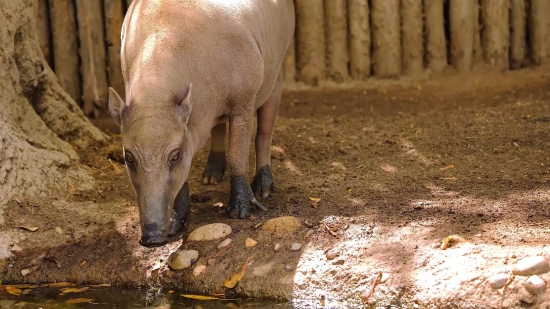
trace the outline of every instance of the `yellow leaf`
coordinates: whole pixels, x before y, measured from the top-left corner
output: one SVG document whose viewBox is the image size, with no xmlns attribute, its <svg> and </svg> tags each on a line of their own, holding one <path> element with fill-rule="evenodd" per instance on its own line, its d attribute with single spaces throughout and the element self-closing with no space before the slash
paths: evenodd
<svg viewBox="0 0 550 309">
<path fill-rule="evenodd" d="M 61 291 L 63 292 L 59 295 L 61 295 L 69 293 L 77 293 L 85 291 L 89 289 L 89 287 L 83 287 L 81 288 L 65 288 Z"/>
<path fill-rule="evenodd" d="M 440 168 L 441 171 L 454 168 L 454 165 L 450 165 L 442 168 Z"/>
<path fill-rule="evenodd" d="M 89 285 L 92 287 L 110 287 L 111 285 L 112 284 L 104 283 L 106 284 L 101 284 Z"/>
<path fill-rule="evenodd" d="M 5 288 L 8 293 L 12 295 L 19 296 L 21 295 L 22 291 L 21 289 L 11 286 L 6 286 Z"/>
<path fill-rule="evenodd" d="M 318 202 L 322 199 L 321 198 L 309 197 L 310 200 L 314 202 Z"/>
<path fill-rule="evenodd" d="M 199 295 L 184 294 L 180 294 L 181 296 L 192 299 L 201 300 L 217 300 L 220 298 L 215 297 Z"/>
<path fill-rule="evenodd" d="M 447 249 L 451 241 L 452 242 L 454 241 L 459 242 L 466 242 L 467 240 L 462 237 L 455 235 L 451 235 L 447 237 L 446 237 L 442 243 L 440 248 L 443 250 Z"/>
<path fill-rule="evenodd" d="M 71 304 L 86 303 L 91 301 L 94 299 L 82 298 L 76 298 L 74 299 L 70 299 L 66 301 L 66 303 Z"/>
<path fill-rule="evenodd" d="M 33 232 L 39 229 L 38 228 L 38 227 L 31 226 L 25 225 L 23 226 L 19 226 L 19 228 L 22 228 Z"/>
<path fill-rule="evenodd" d="M 224 280 L 224 285 L 222 286 L 229 288 L 234 288 L 239 281 L 243 278 L 248 265 L 248 259 L 243 266 L 240 272 L 233 275 L 230 279 L 226 280 Z"/>
<path fill-rule="evenodd" d="M 71 286 L 75 286 L 76 284 L 71 283 L 67 282 L 56 282 L 54 283 L 49 283 L 43 284 L 40 286 L 46 287 L 59 288 Z"/>
</svg>

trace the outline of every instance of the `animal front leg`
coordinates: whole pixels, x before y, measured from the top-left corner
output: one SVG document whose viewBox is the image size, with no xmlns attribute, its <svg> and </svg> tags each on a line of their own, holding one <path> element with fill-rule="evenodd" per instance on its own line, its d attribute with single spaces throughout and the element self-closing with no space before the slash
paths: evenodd
<svg viewBox="0 0 550 309">
<path fill-rule="evenodd" d="M 268 210 L 256 200 L 248 181 L 247 174 L 249 166 L 249 150 L 252 131 L 252 114 L 249 115 L 239 115 L 230 117 L 229 122 L 229 152 L 230 182 L 231 192 L 227 212 L 231 218 L 244 218 L 250 216 L 250 205 L 253 205 L 262 210 Z"/>
<path fill-rule="evenodd" d="M 175 236 L 183 232 L 189 224 L 190 218 L 189 188 L 188 182 L 186 181 L 181 189 L 178 193 L 174 202 L 172 213 L 170 221 L 169 237 Z"/>
<path fill-rule="evenodd" d="M 225 146 L 226 124 L 225 122 L 218 124 L 212 128 L 211 133 L 211 146 L 208 158 L 207 165 L 203 173 L 203 184 L 206 185 L 210 184 L 214 185 L 224 180 L 227 171 L 225 151 Z"/>
</svg>

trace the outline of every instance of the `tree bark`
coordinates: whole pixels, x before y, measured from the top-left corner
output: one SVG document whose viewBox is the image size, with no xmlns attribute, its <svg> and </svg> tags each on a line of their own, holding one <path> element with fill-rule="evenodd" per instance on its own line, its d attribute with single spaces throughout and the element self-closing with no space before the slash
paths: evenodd
<svg viewBox="0 0 550 309">
<path fill-rule="evenodd" d="M 51 53 L 51 34 L 49 12 L 48 4 L 47 0 L 35 0 L 35 5 L 37 20 L 37 26 L 38 40 L 43 54 L 45 59 L 50 67 L 53 67 L 53 59 Z"/>
<path fill-rule="evenodd" d="M 452 64 L 458 72 L 466 72 L 471 70 L 473 57 L 474 31 L 474 0 L 450 0 L 449 8 L 450 12 L 451 54 L 451 62 Z"/>
<path fill-rule="evenodd" d="M 537 65 L 541 64 L 542 60 L 548 55 L 546 50 L 547 46 L 548 35 L 546 27 L 546 22 L 548 11 L 548 0 L 530 0 L 529 17 L 529 31 L 531 60 Z"/>
<path fill-rule="evenodd" d="M 474 0 L 473 9 L 474 9 L 473 26 L 474 35 L 473 52 L 473 64 L 476 65 L 484 61 L 484 50 L 482 46 L 481 32 L 480 21 L 480 15 L 481 7 L 478 0 Z"/>
<path fill-rule="evenodd" d="M 296 33 L 297 57 L 299 73 L 298 79 L 308 85 L 317 86 L 321 81 L 325 80 L 326 74 L 325 55 L 325 36 L 324 13 L 323 2 L 320 0 L 295 0 L 296 20 Z"/>
<path fill-rule="evenodd" d="M 104 10 L 105 20 L 106 38 L 108 61 L 108 75 L 109 85 L 114 88 L 123 100 L 125 97 L 125 90 L 121 67 L 120 53 L 121 47 L 121 30 L 124 16 L 122 0 L 104 0 Z"/>
<path fill-rule="evenodd" d="M 36 33 L 36 17 L 34 9 L 34 0 L 0 0 L 0 16 L 12 16 L 2 24 L 4 30 L 0 34 L 0 43 L 3 47 L 0 53 L 1 57 L 7 60 L 3 69 L 7 74 L 0 74 L 0 86 L 4 90 L 0 92 L 0 173 L 0 204 L 4 204 L 16 196 L 20 198 L 50 195 L 53 190 L 61 190 L 70 185 L 80 188 L 93 189 L 93 179 L 85 170 L 79 167 L 77 154 L 63 139 L 86 148 L 91 142 L 106 141 L 106 137 L 85 118 L 75 102 L 60 87 L 42 54 Z"/>
<path fill-rule="evenodd" d="M 108 111 L 107 105 L 108 87 L 106 64 L 106 56 L 101 5 L 101 1 L 76 0 L 77 15 L 79 31 L 80 45 L 81 68 L 82 82 L 82 90 L 83 112 L 89 117 L 96 118 Z"/>
<path fill-rule="evenodd" d="M 293 37 L 290 43 L 285 56 L 283 64 L 283 80 L 287 82 L 294 83 L 296 80 L 296 57 L 295 38 Z"/>
<path fill-rule="evenodd" d="M 399 0 L 372 0 L 371 14 L 373 30 L 373 44 L 374 50 L 373 55 L 374 65 L 373 67 L 374 75 L 378 77 L 395 77 L 401 74 L 402 65 L 401 64 L 401 47 L 399 7 Z"/>
<path fill-rule="evenodd" d="M 402 52 L 403 74 L 410 76 L 422 74 L 423 69 L 423 30 L 422 7 L 422 0 L 401 0 L 402 35 Z"/>
<path fill-rule="evenodd" d="M 326 41 L 327 65 L 327 77 L 332 80 L 340 83 L 346 81 L 349 77 L 348 66 L 349 62 L 347 28 L 347 9 L 346 0 L 325 0 L 324 5 L 326 24 Z"/>
<path fill-rule="evenodd" d="M 74 3 L 70 0 L 49 0 L 51 26 L 52 30 L 53 59 L 54 69 L 59 80 L 61 86 L 76 102 L 81 103 L 81 81 L 80 74 L 78 69 L 79 65 L 79 61 L 77 41 L 77 29 L 76 24 Z"/>
<path fill-rule="evenodd" d="M 511 17 L 511 28 L 510 41 L 511 49 L 510 47 L 511 57 L 511 69 L 518 69 L 522 68 L 525 64 L 526 57 L 527 53 L 526 46 L 526 35 L 527 31 L 526 24 L 526 5 L 525 0 L 511 0 L 511 11 L 510 9 Z"/>
<path fill-rule="evenodd" d="M 426 36 L 426 47 L 428 68 L 435 73 L 440 73 L 447 65 L 447 53 L 444 23 L 444 18 L 443 1 L 439 0 L 424 0 L 424 8 Z"/>
<path fill-rule="evenodd" d="M 370 27 L 369 22 L 370 17 L 368 0 L 348 0 L 349 43 L 350 63 L 350 74 L 353 79 L 359 80 L 363 80 L 369 77 L 371 73 L 371 57 L 370 53 L 371 43 Z"/>
<path fill-rule="evenodd" d="M 491 67 L 502 72 L 509 70 L 509 48 L 510 44 L 509 9 L 508 1 L 496 0 L 482 0 L 482 17 L 484 22 L 483 43 L 484 58 L 486 63 Z"/>
</svg>

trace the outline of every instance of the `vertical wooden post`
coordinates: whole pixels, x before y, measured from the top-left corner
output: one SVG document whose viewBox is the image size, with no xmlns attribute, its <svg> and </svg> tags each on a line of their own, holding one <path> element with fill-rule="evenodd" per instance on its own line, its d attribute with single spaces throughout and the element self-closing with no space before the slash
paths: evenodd
<svg viewBox="0 0 550 309">
<path fill-rule="evenodd" d="M 370 27 L 369 22 L 370 17 L 368 0 L 348 0 L 349 43 L 350 61 L 350 73 L 352 78 L 359 80 L 363 80 L 370 76 L 371 70 L 371 57 L 370 53 L 371 43 Z"/>
<path fill-rule="evenodd" d="M 439 0 L 424 0 L 424 8 L 426 36 L 426 47 L 428 67 L 433 73 L 440 73 L 447 65 L 447 53 L 445 33 L 444 22 L 444 16 L 443 1 Z"/>
<path fill-rule="evenodd" d="M 52 32 L 53 57 L 54 69 L 61 87 L 80 105 L 81 101 L 81 89 L 79 69 L 79 62 L 77 42 L 77 29 L 76 25 L 74 4 L 72 0 L 49 0 L 50 16 Z"/>
<path fill-rule="evenodd" d="M 326 25 L 326 42 L 327 64 L 327 77 L 332 80 L 340 83 L 346 81 L 349 77 L 348 67 L 349 59 L 347 29 L 347 9 L 346 0 L 325 0 L 324 5 Z"/>
<path fill-rule="evenodd" d="M 502 72 L 509 69 L 509 55 L 510 37 L 509 14 L 509 8 L 508 1 L 496 0 L 482 0 L 482 16 L 485 28 L 483 32 L 483 48 L 485 61 L 489 66 Z"/>
<path fill-rule="evenodd" d="M 106 31 L 106 38 L 108 61 L 108 75 L 109 85 L 114 88 L 123 99 L 125 98 L 125 90 L 121 67 L 120 53 L 121 47 L 121 29 L 124 15 L 123 14 L 123 9 L 122 0 L 104 0 L 105 27 Z"/>
<path fill-rule="evenodd" d="M 531 60 L 537 65 L 541 64 L 542 60 L 548 55 L 546 50 L 547 46 L 548 35 L 546 27 L 546 19 L 549 18 L 548 13 L 548 0 L 530 0 L 529 19 L 529 31 Z"/>
<path fill-rule="evenodd" d="M 450 14 L 450 31 L 451 35 L 450 39 L 451 47 L 451 62 L 457 71 L 463 73 L 471 70 L 472 66 L 474 37 L 474 0 L 450 0 L 449 6 Z"/>
<path fill-rule="evenodd" d="M 399 0 L 372 0 L 371 5 L 371 11 L 374 54 L 373 55 L 374 66 L 373 67 L 374 75 L 378 77 L 395 77 L 401 74 L 402 65 L 401 60 L 401 44 L 399 6 Z"/>
<path fill-rule="evenodd" d="M 326 75 L 325 54 L 325 35 L 324 12 L 323 1 L 319 0 L 295 0 L 296 22 L 296 27 L 297 33 L 295 42 L 298 48 L 297 58 L 299 71 L 299 80 L 308 85 L 316 86 L 325 79 Z"/>
<path fill-rule="evenodd" d="M 412 76 L 421 74 L 423 70 L 423 30 L 422 7 L 422 0 L 401 0 L 402 37 L 402 53 L 403 71 L 404 75 Z"/>
<path fill-rule="evenodd" d="M 101 1 L 80 0 L 76 0 L 77 16 L 79 29 L 81 66 L 83 92 L 82 96 L 83 102 L 83 112 L 89 117 L 95 118 L 108 111 L 107 104 L 108 85 L 106 70 L 106 53 L 103 26 L 103 21 L 101 11 Z"/>
</svg>

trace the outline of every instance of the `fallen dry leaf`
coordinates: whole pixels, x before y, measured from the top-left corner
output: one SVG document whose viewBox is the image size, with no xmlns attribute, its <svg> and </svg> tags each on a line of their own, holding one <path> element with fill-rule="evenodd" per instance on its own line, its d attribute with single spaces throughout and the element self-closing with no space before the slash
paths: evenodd
<svg viewBox="0 0 550 309">
<path fill-rule="evenodd" d="M 309 198 L 311 202 L 311 205 L 313 208 L 317 208 L 319 203 L 321 199 L 322 198 L 318 198 L 310 197 Z"/>
<path fill-rule="evenodd" d="M 22 292 L 22 290 L 13 286 L 6 286 L 5 289 L 9 294 L 17 296 L 20 296 Z"/>
<path fill-rule="evenodd" d="M 246 238 L 245 240 L 245 244 L 246 248 L 248 248 L 253 247 L 257 245 L 257 241 L 254 241 L 256 240 L 250 238 Z"/>
<path fill-rule="evenodd" d="M 70 299 L 65 302 L 69 304 L 73 304 L 84 303 L 90 302 L 94 299 L 82 298 L 77 298 L 73 299 Z"/>
<path fill-rule="evenodd" d="M 261 222 L 257 224 L 253 227 L 256 229 L 260 227 L 262 224 L 263 226 L 263 222 Z"/>
<path fill-rule="evenodd" d="M 24 226 L 19 226 L 17 227 L 21 228 L 34 232 L 39 229 L 37 228 L 39 227 L 30 226 L 26 225 L 22 225 Z"/>
<path fill-rule="evenodd" d="M 54 229 L 56 233 L 61 234 L 63 233 L 62 229 L 59 227 L 55 227 L 55 229 Z"/>
<path fill-rule="evenodd" d="M 32 289 L 40 287 L 38 286 L 40 285 L 28 284 L 15 284 L 13 285 L 8 285 L 4 287 L 7 289 L 9 287 L 21 289 Z"/>
<path fill-rule="evenodd" d="M 239 281 L 244 277 L 244 275 L 249 263 L 248 259 L 243 266 L 240 272 L 235 274 L 229 279 L 224 281 L 224 282 L 223 286 L 232 289 L 230 288 L 234 288 Z"/>
<path fill-rule="evenodd" d="M 220 298 L 215 297 L 200 295 L 183 294 L 179 294 L 182 296 L 186 298 L 188 298 L 198 300 L 217 300 Z"/>
<path fill-rule="evenodd" d="M 81 288 L 66 288 L 62 289 L 62 293 L 59 295 L 64 295 L 68 293 L 77 293 L 85 291 L 89 289 L 89 287 L 83 287 Z"/>
<path fill-rule="evenodd" d="M 440 168 L 441 171 L 450 169 L 454 168 L 454 165 L 450 165 L 442 168 Z"/>
<path fill-rule="evenodd" d="M 86 262 L 84 259 L 79 265 L 79 267 L 81 267 L 85 265 L 86 263 Z"/>
<path fill-rule="evenodd" d="M 11 249 L 11 251 L 15 252 L 19 252 L 23 250 L 22 249 L 18 244 L 14 244 Z"/>
<path fill-rule="evenodd" d="M 381 279 L 382 275 L 382 274 L 380 271 L 374 279 L 372 279 L 370 287 L 361 297 L 361 298 L 364 303 L 368 303 L 369 299 L 373 294 L 378 281 Z"/>
<path fill-rule="evenodd" d="M 446 237 L 442 243 L 440 247 L 443 250 L 447 249 L 449 246 L 451 242 L 464 242 L 468 241 L 464 238 L 457 235 L 451 235 L 447 237 Z"/>
<path fill-rule="evenodd" d="M 223 203 L 221 202 L 217 202 L 213 204 L 213 206 L 218 207 L 223 207 Z"/>
<path fill-rule="evenodd" d="M 18 197 L 14 197 L 14 200 L 19 204 L 21 204 L 21 202 L 19 198 Z"/>
<path fill-rule="evenodd" d="M 109 287 L 112 285 L 108 283 L 103 283 L 105 284 L 100 284 L 90 285 L 90 287 Z"/>
</svg>

